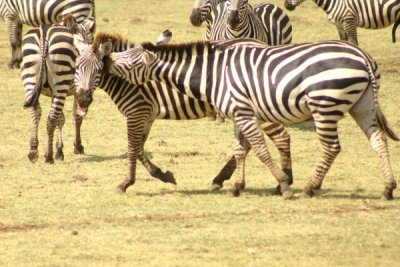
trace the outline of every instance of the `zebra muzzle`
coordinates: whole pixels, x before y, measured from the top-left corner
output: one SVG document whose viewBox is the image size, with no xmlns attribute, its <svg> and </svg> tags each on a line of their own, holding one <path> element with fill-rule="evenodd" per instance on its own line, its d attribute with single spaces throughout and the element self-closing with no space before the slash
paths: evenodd
<svg viewBox="0 0 400 267">
<path fill-rule="evenodd" d="M 191 22 L 193 26 L 201 26 L 202 22 L 201 17 L 201 10 L 198 8 L 194 8 L 191 14 L 190 19 Z"/>
<path fill-rule="evenodd" d="M 284 5 L 287 10 L 291 11 L 295 10 L 296 6 L 290 3 L 287 2 L 289 1 L 285 1 Z"/>
<path fill-rule="evenodd" d="M 227 18 L 227 23 L 232 30 L 235 30 L 237 26 L 239 23 L 239 15 L 238 10 L 231 10 Z"/>
</svg>

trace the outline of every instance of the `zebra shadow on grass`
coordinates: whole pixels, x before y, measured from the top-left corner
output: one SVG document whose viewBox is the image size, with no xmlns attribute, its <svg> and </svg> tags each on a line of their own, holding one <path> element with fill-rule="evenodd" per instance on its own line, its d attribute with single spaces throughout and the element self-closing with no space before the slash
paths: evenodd
<svg viewBox="0 0 400 267">
<path fill-rule="evenodd" d="M 112 160 L 122 159 L 126 159 L 128 155 L 124 154 L 112 156 L 105 156 L 97 155 L 85 154 L 83 158 L 80 159 L 80 162 L 100 162 Z"/>
</svg>

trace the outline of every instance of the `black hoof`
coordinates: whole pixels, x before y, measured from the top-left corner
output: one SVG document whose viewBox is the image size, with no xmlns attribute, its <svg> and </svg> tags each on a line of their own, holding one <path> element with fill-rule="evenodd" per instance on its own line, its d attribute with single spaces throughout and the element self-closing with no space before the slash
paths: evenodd
<svg viewBox="0 0 400 267">
<path fill-rule="evenodd" d="M 46 157 L 45 155 L 45 163 L 52 164 L 54 164 L 54 159 L 51 155 L 51 157 Z"/>
<path fill-rule="evenodd" d="M 121 194 L 125 194 L 126 192 L 126 188 L 124 186 L 120 185 L 118 186 L 117 186 L 115 191 L 117 192 L 115 193 Z"/>
<path fill-rule="evenodd" d="M 74 154 L 84 154 L 84 147 L 80 144 L 74 144 Z"/>
<path fill-rule="evenodd" d="M 163 176 L 162 181 L 166 183 L 171 183 L 175 185 L 177 184 L 175 179 L 173 173 L 169 171 L 166 171 Z"/>
<path fill-rule="evenodd" d="M 28 159 L 33 163 L 35 163 L 38 159 L 38 151 L 30 151 L 28 155 Z"/>
<path fill-rule="evenodd" d="M 305 187 L 303 191 L 302 197 L 305 198 L 310 198 L 314 196 L 314 191 L 310 188 L 312 187 Z"/>
<path fill-rule="evenodd" d="M 65 160 L 64 159 L 64 155 L 62 151 L 63 150 L 57 150 L 56 154 L 55 155 L 55 159 L 61 161 Z"/>
<path fill-rule="evenodd" d="M 386 187 L 382 195 L 382 199 L 385 200 L 394 200 L 394 198 L 393 193 L 394 189 L 388 189 Z"/>
<path fill-rule="evenodd" d="M 281 189 L 280 185 L 277 185 L 275 189 L 274 195 L 282 195 Z"/>
</svg>

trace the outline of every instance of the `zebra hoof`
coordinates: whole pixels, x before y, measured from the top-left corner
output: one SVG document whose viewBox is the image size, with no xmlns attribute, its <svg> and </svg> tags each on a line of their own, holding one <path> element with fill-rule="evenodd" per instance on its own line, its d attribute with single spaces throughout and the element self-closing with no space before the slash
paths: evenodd
<svg viewBox="0 0 400 267">
<path fill-rule="evenodd" d="M 115 191 L 116 191 L 117 194 L 125 194 L 126 192 L 126 187 L 124 185 L 120 185 L 118 186 L 117 186 Z"/>
<path fill-rule="evenodd" d="M 163 182 L 167 183 L 171 183 L 175 185 L 177 184 L 175 179 L 173 173 L 169 171 L 166 171 L 163 176 L 165 176 L 162 179 Z"/>
<path fill-rule="evenodd" d="M 281 189 L 280 185 L 277 185 L 275 189 L 274 195 L 282 195 Z"/>
<path fill-rule="evenodd" d="M 33 163 L 35 163 L 38 159 L 38 151 L 30 151 L 28 155 L 28 159 Z"/>
<path fill-rule="evenodd" d="M 284 200 L 293 199 L 294 195 L 293 191 L 291 190 L 286 190 L 282 193 L 282 197 Z"/>
<path fill-rule="evenodd" d="M 305 187 L 307 188 L 304 188 L 302 196 L 304 198 L 310 198 L 314 196 L 314 191 L 309 187 Z"/>
<path fill-rule="evenodd" d="M 56 154 L 55 155 L 55 159 L 60 161 L 64 161 L 64 155 L 62 151 L 63 150 L 57 150 Z"/>
<path fill-rule="evenodd" d="M 230 197 L 239 197 L 240 193 L 240 191 L 238 189 L 234 188 L 235 189 L 231 189 L 227 191 L 227 196 Z"/>
<path fill-rule="evenodd" d="M 45 163 L 52 164 L 54 164 L 54 158 L 51 156 L 45 156 Z"/>
<path fill-rule="evenodd" d="M 84 147 L 80 144 L 74 144 L 74 154 L 84 154 Z"/>
<path fill-rule="evenodd" d="M 394 200 L 394 198 L 393 193 L 394 189 L 385 188 L 385 189 L 382 195 L 381 199 L 384 200 Z"/>
<path fill-rule="evenodd" d="M 223 188 L 223 184 L 221 183 L 212 183 L 210 190 L 211 191 L 217 191 Z"/>
<path fill-rule="evenodd" d="M 236 183 L 235 184 L 235 188 L 237 188 L 237 190 L 241 190 L 245 189 L 245 182 L 239 182 L 241 183 L 238 182 Z"/>
</svg>

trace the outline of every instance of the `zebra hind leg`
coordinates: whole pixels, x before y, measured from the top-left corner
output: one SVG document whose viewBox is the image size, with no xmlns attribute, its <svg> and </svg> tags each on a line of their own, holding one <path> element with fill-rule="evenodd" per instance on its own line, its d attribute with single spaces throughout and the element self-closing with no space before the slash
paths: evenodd
<svg viewBox="0 0 400 267">
<path fill-rule="evenodd" d="M 38 157 L 38 143 L 39 145 L 38 136 L 38 127 L 42 112 L 41 107 L 39 102 L 38 101 L 36 106 L 32 108 L 31 112 L 32 124 L 32 129 L 30 143 L 30 150 L 28 156 L 29 160 L 33 163 L 37 161 Z"/>
<path fill-rule="evenodd" d="M 60 117 L 59 117 L 57 126 L 58 130 L 58 139 L 56 143 L 56 148 L 55 159 L 58 160 L 63 161 L 64 159 L 63 147 L 62 130 L 63 127 L 65 122 L 65 117 L 63 112 L 61 111 Z"/>
<path fill-rule="evenodd" d="M 373 94 L 372 90 L 368 90 L 358 102 L 354 105 L 350 111 L 351 116 L 352 116 L 368 138 L 373 149 L 380 157 L 380 164 L 384 174 L 384 190 L 381 198 L 388 200 L 393 200 L 393 191 L 397 188 L 397 183 L 394 177 L 389 157 L 389 153 L 385 134 L 395 141 L 399 141 L 399 138 L 391 131 L 383 114 L 379 107 L 375 109 Z"/>
<path fill-rule="evenodd" d="M 283 199 L 289 199 L 293 197 L 293 192 L 289 184 L 289 178 L 287 174 L 274 162 L 270 154 L 266 145 L 262 130 L 258 123 L 257 119 L 253 117 L 243 116 L 236 116 L 235 120 L 238 126 L 254 151 L 257 157 L 266 165 L 278 182 L 280 186 Z M 236 155 L 237 151 L 235 149 L 235 156 L 237 160 L 237 167 L 242 166 L 238 163 L 240 163 L 244 166 L 245 155 Z M 235 183 L 235 187 L 230 190 L 235 193 L 240 190 Z M 244 176 L 244 169 L 243 173 L 239 173 Z M 239 178 L 238 182 L 242 181 Z M 240 162 L 241 159 L 244 162 Z"/>
<path fill-rule="evenodd" d="M 318 164 L 316 169 L 313 175 L 304 189 L 303 196 L 308 197 L 312 197 L 317 189 L 321 188 L 322 182 L 338 154 L 340 153 L 341 149 L 337 129 L 337 120 L 333 120 L 328 123 L 322 117 L 320 121 L 317 115 L 315 118 L 315 124 L 318 136 L 322 147 L 323 153 L 323 157 L 322 161 Z"/>
</svg>

